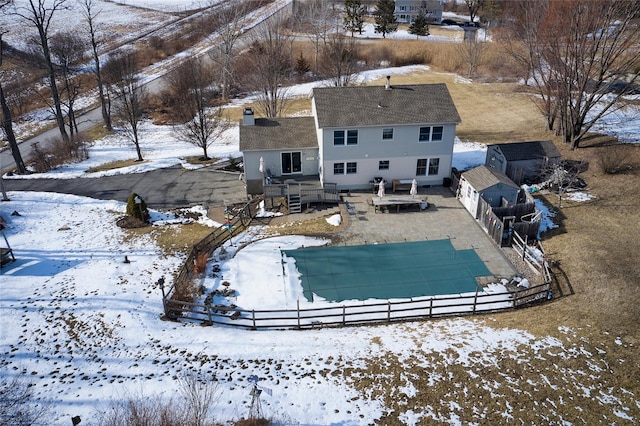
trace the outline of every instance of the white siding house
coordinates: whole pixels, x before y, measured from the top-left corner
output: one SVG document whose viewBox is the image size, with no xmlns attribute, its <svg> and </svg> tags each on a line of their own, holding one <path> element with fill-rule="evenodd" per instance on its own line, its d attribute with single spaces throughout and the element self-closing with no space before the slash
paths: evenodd
<svg viewBox="0 0 640 426">
<path fill-rule="evenodd" d="M 395 11 L 396 21 L 400 23 L 413 23 L 421 10 L 423 11 L 428 23 L 441 23 L 443 12 L 443 1 L 439 0 L 395 0 Z"/>
<path fill-rule="evenodd" d="M 304 152 L 300 175 L 317 174 L 320 181 L 335 184 L 339 190 L 354 189 L 370 189 L 374 178 L 381 177 L 390 184 L 392 180 L 416 179 L 419 185 L 440 185 L 450 177 L 455 129 L 460 119 L 446 86 L 442 84 L 392 86 L 388 77 L 386 86 L 363 86 L 314 88 L 311 94 L 312 117 L 269 120 L 281 123 L 293 132 L 292 126 L 298 126 L 295 136 L 285 136 L 274 126 L 263 125 L 259 118 L 253 126 L 245 124 L 240 128 L 240 148 L 243 153 L 247 180 L 260 178 L 257 171 L 260 155 L 271 164 L 286 151 Z M 277 177 L 286 171 L 276 164 L 269 169 Z"/>
</svg>

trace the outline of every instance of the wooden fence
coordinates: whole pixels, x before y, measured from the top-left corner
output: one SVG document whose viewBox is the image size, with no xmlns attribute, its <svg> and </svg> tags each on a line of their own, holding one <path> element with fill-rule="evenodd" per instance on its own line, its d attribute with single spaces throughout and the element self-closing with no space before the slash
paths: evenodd
<svg viewBox="0 0 640 426">
<path fill-rule="evenodd" d="M 305 329 L 330 326 L 343 326 L 393 322 L 504 311 L 522 307 L 548 298 L 550 284 L 546 283 L 526 289 L 493 293 L 481 293 L 435 297 L 414 298 L 404 301 L 381 301 L 377 303 L 303 308 L 298 305 L 295 309 L 271 310 L 247 310 L 231 307 L 172 301 L 168 301 L 166 306 L 174 318 L 187 321 L 194 321 L 209 325 L 217 324 L 254 330 L 263 329 Z"/>
<path fill-rule="evenodd" d="M 221 226 L 193 247 L 177 276 L 173 285 L 165 296 L 163 288 L 163 303 L 165 315 L 168 319 L 200 322 L 207 325 L 217 324 L 255 330 L 262 329 L 300 329 L 330 326 L 340 326 L 403 321 L 504 311 L 519 308 L 545 300 L 549 297 L 551 285 L 551 275 L 545 261 L 537 258 L 533 250 L 529 249 L 527 238 L 514 233 L 514 248 L 536 272 L 543 274 L 544 283 L 533 287 L 501 292 L 479 292 L 468 294 L 413 298 L 406 300 L 318 307 L 300 307 L 299 302 L 295 309 L 269 310 L 247 310 L 229 306 L 196 303 L 176 297 L 176 287 L 192 285 L 198 274 L 195 270 L 195 259 L 204 252 L 209 255 L 228 240 L 240 233 L 250 225 L 260 200 L 256 199 L 237 210 L 228 228 Z M 536 248 L 545 254 L 538 241 Z"/>
<path fill-rule="evenodd" d="M 189 288 L 198 274 L 196 270 L 196 262 L 199 256 L 206 253 L 208 257 L 217 248 L 221 246 L 230 239 L 243 232 L 249 225 L 258 210 L 258 204 L 261 200 L 255 199 L 233 212 L 233 216 L 229 223 L 216 229 L 199 242 L 193 246 L 187 257 L 185 262 L 180 269 L 174 281 L 174 283 L 165 295 L 163 288 L 163 300 L 165 315 L 170 318 L 175 316 L 173 310 L 169 308 L 175 304 L 172 302 L 186 303 L 188 302 L 176 288 Z"/>
</svg>

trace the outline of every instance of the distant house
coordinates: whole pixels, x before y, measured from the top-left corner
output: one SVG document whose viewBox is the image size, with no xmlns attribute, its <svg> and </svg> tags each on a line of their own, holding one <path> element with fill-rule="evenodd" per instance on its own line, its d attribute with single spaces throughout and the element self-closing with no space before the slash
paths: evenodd
<svg viewBox="0 0 640 426">
<path fill-rule="evenodd" d="M 532 141 L 530 142 L 519 142 L 488 145 L 485 165 L 491 168 L 501 171 L 517 184 L 521 184 L 528 181 L 535 181 L 539 176 L 543 168 L 549 164 L 558 163 L 561 159 L 561 155 L 552 141 Z"/>
<path fill-rule="evenodd" d="M 502 172 L 496 169 L 485 166 L 479 166 L 471 170 L 462 173 L 458 190 L 458 197 L 466 209 L 471 213 L 474 218 L 479 219 L 482 213 L 480 207 L 483 203 L 479 202 L 481 198 L 489 207 L 506 207 L 511 206 L 517 203 L 520 189 L 518 185 Z"/>
<path fill-rule="evenodd" d="M 428 23 L 441 23 L 443 12 L 443 2 L 440 0 L 395 0 L 395 13 L 396 21 L 400 23 L 405 23 L 409 24 L 414 22 L 420 11 L 422 11 L 426 17 Z"/>
<path fill-rule="evenodd" d="M 450 176 L 455 130 L 460 118 L 445 84 L 411 85 L 393 86 L 387 76 L 387 84 L 383 86 L 328 87 L 312 89 L 312 117 L 265 119 L 255 118 L 252 110 L 245 110 L 240 129 L 240 149 L 243 153 L 248 194 L 256 194 L 268 175 L 275 180 L 315 175 L 323 186 L 329 182 L 339 190 L 370 189 L 375 178 L 381 178 L 388 182 L 400 179 L 416 179 L 419 185 L 442 185 Z M 260 173 L 260 158 L 264 160 Z"/>
</svg>

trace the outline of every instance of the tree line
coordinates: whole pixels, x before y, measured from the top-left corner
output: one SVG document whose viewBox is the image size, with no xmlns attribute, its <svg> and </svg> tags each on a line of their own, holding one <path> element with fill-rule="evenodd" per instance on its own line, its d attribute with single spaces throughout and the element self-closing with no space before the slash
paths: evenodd
<svg viewBox="0 0 640 426">
<path fill-rule="evenodd" d="M 212 8 L 205 33 L 217 34 L 207 55 L 187 59 L 167 76 L 168 86 L 160 101 L 170 112 L 178 137 L 201 148 L 204 160 L 208 158 L 207 148 L 229 127 L 220 107 L 231 97 L 243 89 L 257 92 L 259 112 L 268 117 L 282 116 L 287 106 L 287 87 L 301 77 L 314 79 L 327 78 L 336 86 L 348 86 L 357 72 L 360 46 L 355 35 L 361 34 L 367 21 L 384 37 L 398 30 L 396 6 L 394 0 L 378 0 L 371 13 L 361 0 L 345 0 L 342 8 L 327 0 L 297 2 L 291 17 L 275 17 L 246 35 L 246 15 L 261 2 L 243 0 L 227 6 Z M 514 2 L 499 0 L 464 0 L 470 20 L 480 19 L 486 27 L 492 22 L 501 24 L 492 43 L 499 43 L 524 71 L 524 80 L 535 89 L 539 108 L 549 127 L 575 149 L 600 117 L 619 107 L 621 99 L 636 87 L 640 68 L 639 31 L 640 5 L 626 0 L 525 0 Z M 81 0 L 79 5 L 68 0 L 30 0 L 16 4 L 11 0 L 0 0 L 0 11 L 21 20 L 33 31 L 34 52 L 44 66 L 50 95 L 48 102 L 63 141 L 77 137 L 76 102 L 81 92 L 76 66 L 91 59 L 95 86 L 105 128 L 111 132 L 116 124 L 135 146 L 138 161 L 144 160 L 140 145 L 140 124 L 150 108 L 150 97 L 140 76 L 142 66 L 138 50 L 120 48 L 104 58 L 105 42 L 100 33 L 101 11 L 97 0 Z M 84 33 L 56 31 L 49 26 L 55 15 L 70 7 L 82 7 Z M 1 83 L 2 129 L 12 150 L 18 174 L 26 172 L 12 127 L 12 118 Z M 473 38 L 462 43 L 458 53 L 468 65 L 468 76 L 472 77 L 487 43 Z M 430 35 L 426 9 L 419 8 L 419 13 L 406 29 L 417 37 Z M 301 33 L 313 47 L 313 60 L 309 61 L 303 54 L 293 58 L 294 42 Z"/>
</svg>

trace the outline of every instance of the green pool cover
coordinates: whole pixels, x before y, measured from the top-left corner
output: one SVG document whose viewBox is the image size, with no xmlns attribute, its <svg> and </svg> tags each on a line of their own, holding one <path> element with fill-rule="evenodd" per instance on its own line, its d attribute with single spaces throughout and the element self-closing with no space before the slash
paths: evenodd
<svg viewBox="0 0 640 426">
<path fill-rule="evenodd" d="M 300 273 L 305 298 L 312 302 L 314 294 L 331 301 L 404 298 L 471 292 L 476 291 L 476 277 L 490 275 L 490 272 L 473 249 L 463 250 L 456 250 L 448 239 L 429 241 L 353 246 L 333 246 L 284 250 L 284 254 L 295 259 L 297 268 Z"/>
</svg>

